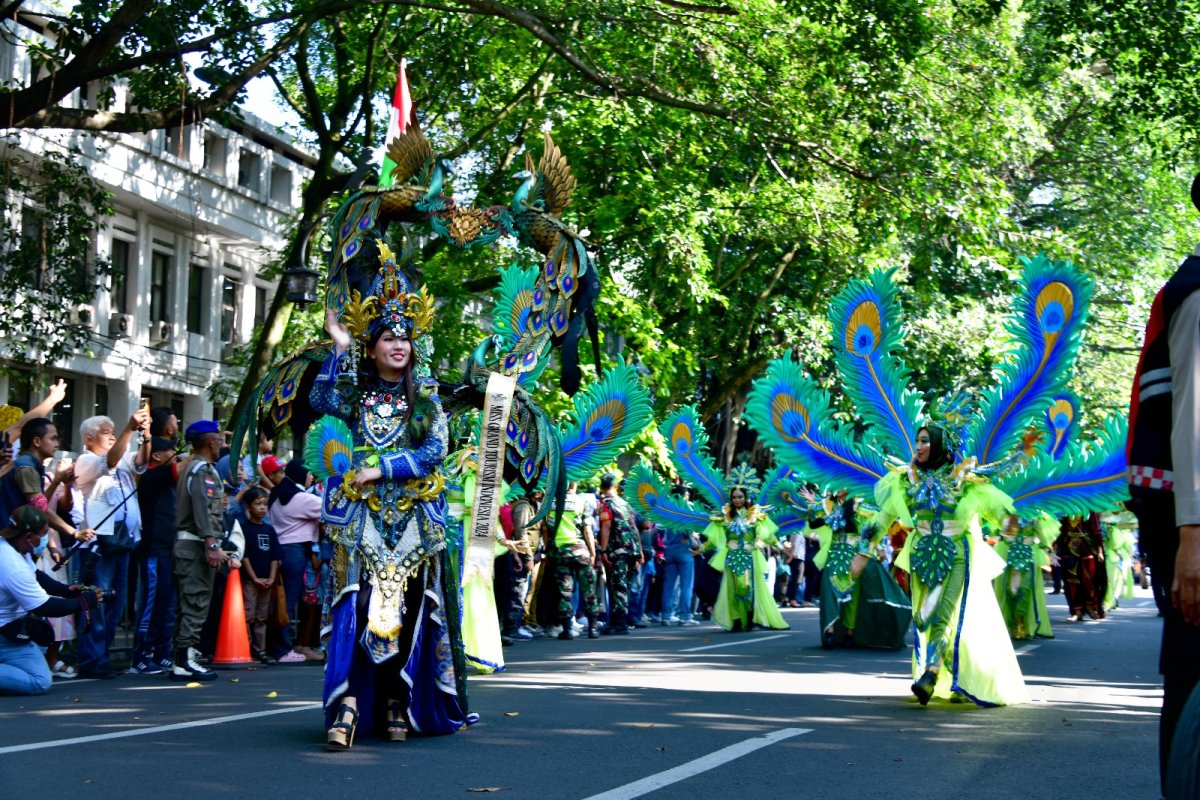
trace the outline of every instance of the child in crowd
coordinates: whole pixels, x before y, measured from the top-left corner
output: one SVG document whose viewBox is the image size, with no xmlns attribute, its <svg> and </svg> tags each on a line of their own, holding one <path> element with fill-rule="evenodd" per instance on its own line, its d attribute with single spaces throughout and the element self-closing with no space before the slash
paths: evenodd
<svg viewBox="0 0 1200 800">
<path fill-rule="evenodd" d="M 265 665 L 277 663 L 266 651 L 266 623 L 272 595 L 271 589 L 279 573 L 281 558 L 281 551 L 276 533 L 272 526 L 264 522 L 268 509 L 268 492 L 257 486 L 248 489 L 242 499 L 246 514 L 246 522 L 244 526 L 245 544 L 242 586 L 246 616 L 250 633 L 252 655 Z"/>
</svg>

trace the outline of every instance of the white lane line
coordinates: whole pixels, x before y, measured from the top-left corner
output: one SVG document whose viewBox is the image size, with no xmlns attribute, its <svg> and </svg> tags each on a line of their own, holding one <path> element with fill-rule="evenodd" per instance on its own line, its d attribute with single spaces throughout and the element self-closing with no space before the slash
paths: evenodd
<svg viewBox="0 0 1200 800">
<path fill-rule="evenodd" d="M 307 703 L 298 706 L 173 724 L 57 740 L 52 740 L 4 747 L 0 747 L 0 755 L 108 740 L 161 733 L 220 724 L 301 711 L 310 711 L 321 708 L 321 703 Z"/>
<path fill-rule="evenodd" d="M 673 768 L 611 790 L 589 797 L 584 800 L 633 800 L 662 788 L 723 765 L 774 743 L 811 732 L 811 729 L 785 728 L 762 736 L 742 741 Z"/>
<path fill-rule="evenodd" d="M 1041 647 L 1041 644 L 1035 644 L 1027 644 L 1018 648 L 1014 651 L 1016 655 L 1023 655 L 1031 652 Z"/>
<path fill-rule="evenodd" d="M 684 653 L 701 651 L 736 646 L 786 637 L 791 634 L 783 633 L 768 636 L 748 638 L 733 642 L 689 648 L 678 651 Z"/>
</svg>

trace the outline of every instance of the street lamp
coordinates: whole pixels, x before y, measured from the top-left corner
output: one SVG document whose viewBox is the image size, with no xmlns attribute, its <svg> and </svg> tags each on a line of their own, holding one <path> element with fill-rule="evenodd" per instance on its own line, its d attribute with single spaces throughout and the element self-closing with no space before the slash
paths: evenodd
<svg viewBox="0 0 1200 800">
<path fill-rule="evenodd" d="M 310 268 L 301 261 L 292 265 L 283 273 L 283 277 L 287 299 L 301 309 L 318 300 L 317 287 L 320 277 L 320 273 Z"/>
<path fill-rule="evenodd" d="M 321 274 L 308 266 L 306 257 L 309 238 L 316 227 L 315 221 L 306 230 L 301 240 L 297 261 L 293 262 L 284 272 L 282 276 L 287 299 L 302 310 L 308 305 L 314 303 L 318 300 L 317 287 Z"/>
</svg>

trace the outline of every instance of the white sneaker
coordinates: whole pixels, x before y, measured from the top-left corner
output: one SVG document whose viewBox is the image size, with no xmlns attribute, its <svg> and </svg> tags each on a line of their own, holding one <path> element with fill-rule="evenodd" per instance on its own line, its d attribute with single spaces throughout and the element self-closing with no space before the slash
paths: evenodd
<svg viewBox="0 0 1200 800">
<path fill-rule="evenodd" d="M 544 629 L 544 635 L 547 637 L 555 637 L 559 635 L 563 630 L 561 626 L 551 626 Z"/>
<path fill-rule="evenodd" d="M 531 639 L 535 637 L 535 633 L 527 626 L 521 626 L 517 632 L 517 638 L 526 639 Z"/>
<path fill-rule="evenodd" d="M 679 621 L 678 624 L 681 626 L 698 626 L 699 622 L 691 618 L 687 618 L 689 619 Z"/>
<path fill-rule="evenodd" d="M 662 626 L 675 626 L 680 625 L 680 618 L 672 616 L 667 618 L 663 619 L 661 623 Z"/>
<path fill-rule="evenodd" d="M 573 632 L 578 633 L 586 628 L 586 623 L 582 622 L 577 619 L 572 619 L 571 626 Z"/>
</svg>

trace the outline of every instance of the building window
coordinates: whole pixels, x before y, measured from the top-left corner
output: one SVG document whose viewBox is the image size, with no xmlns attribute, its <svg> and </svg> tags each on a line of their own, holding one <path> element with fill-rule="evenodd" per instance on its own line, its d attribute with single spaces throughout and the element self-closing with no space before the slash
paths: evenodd
<svg viewBox="0 0 1200 800">
<path fill-rule="evenodd" d="M 186 160 L 190 157 L 191 126 L 183 127 L 176 125 L 166 129 L 165 133 L 164 148 L 165 153 L 178 158 Z"/>
<path fill-rule="evenodd" d="M 36 270 L 35 286 L 40 289 L 42 285 L 42 279 L 47 266 L 45 256 L 44 225 L 33 208 L 23 207 L 21 213 L 21 243 L 23 262 Z"/>
<path fill-rule="evenodd" d="M 122 239 L 113 238 L 111 242 L 111 258 L 110 289 L 112 310 L 119 313 L 128 313 L 128 280 L 131 262 L 132 243 Z"/>
<path fill-rule="evenodd" d="M 256 330 L 264 324 L 269 310 L 270 302 L 267 289 L 263 287 L 255 287 L 254 326 Z"/>
<path fill-rule="evenodd" d="M 204 143 L 204 168 L 222 178 L 226 177 L 226 163 L 227 157 L 226 140 L 212 132 L 205 134 Z"/>
<path fill-rule="evenodd" d="M 236 343 L 237 339 L 236 335 L 241 284 L 229 277 L 223 279 L 222 292 L 221 341 L 227 343 Z"/>
<path fill-rule="evenodd" d="M 150 303 L 150 322 L 170 322 L 170 275 L 172 268 L 172 258 L 171 254 L 158 251 L 153 251 L 151 262 Z"/>
<path fill-rule="evenodd" d="M 109 416 L 109 393 L 107 383 L 102 381 L 98 381 L 95 386 L 93 409 L 91 413 L 92 416 Z"/>
<path fill-rule="evenodd" d="M 204 334 L 203 318 L 204 296 L 207 284 L 205 267 L 192 264 L 189 270 L 187 310 L 187 330 L 191 333 Z"/>
<path fill-rule="evenodd" d="M 7 404 L 17 407 L 23 411 L 31 409 L 35 404 L 32 400 L 32 374 L 24 370 L 12 369 L 9 371 Z"/>
<path fill-rule="evenodd" d="M 282 165 L 273 165 L 270 174 L 270 194 L 271 200 L 284 205 L 290 205 L 292 197 L 292 172 Z"/>
<path fill-rule="evenodd" d="M 239 155 L 239 164 L 238 185 L 253 192 L 259 192 L 262 168 L 262 160 L 260 156 L 250 150 L 242 149 Z"/>
<path fill-rule="evenodd" d="M 59 438 L 59 446 L 61 450 L 72 450 L 74 437 L 77 432 L 75 428 L 76 388 L 76 381 L 72 378 L 60 375 L 51 376 L 51 383 L 56 382 L 60 377 L 65 381 L 66 391 L 63 401 L 57 405 L 51 413 L 51 418 L 56 428 Z M 82 440 L 78 445 L 82 447 Z M 81 417 L 78 422 L 83 422 Z"/>
</svg>

